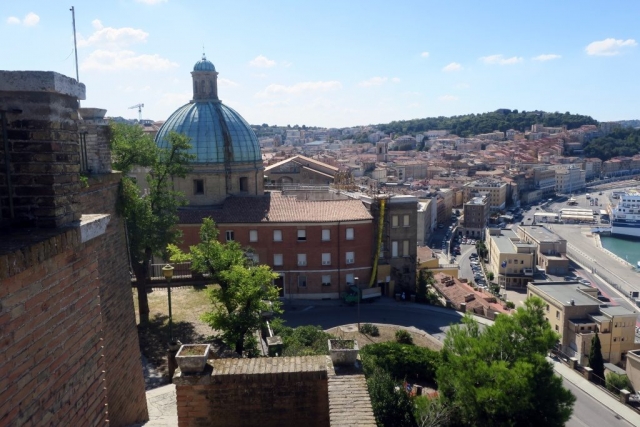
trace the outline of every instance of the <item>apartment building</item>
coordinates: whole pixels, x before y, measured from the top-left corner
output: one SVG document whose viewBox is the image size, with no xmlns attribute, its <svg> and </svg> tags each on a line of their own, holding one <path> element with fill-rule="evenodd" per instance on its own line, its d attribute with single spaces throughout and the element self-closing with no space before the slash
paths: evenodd
<svg viewBox="0 0 640 427">
<path fill-rule="evenodd" d="M 533 182 L 535 190 L 540 191 L 541 197 L 552 196 L 555 194 L 556 188 L 556 171 L 550 169 L 536 168 L 533 172 Z"/>
<path fill-rule="evenodd" d="M 490 212 L 488 198 L 485 196 L 476 196 L 463 205 L 463 235 L 470 237 L 481 238 L 484 236 L 489 217 Z"/>
<path fill-rule="evenodd" d="M 521 225 L 517 227 L 516 231 L 521 240 L 527 243 L 531 243 L 537 246 L 535 265 L 549 274 L 558 275 L 564 275 L 568 273 L 569 265 L 569 261 L 566 254 L 567 241 L 545 227 L 534 225 Z"/>
<path fill-rule="evenodd" d="M 512 229 L 504 229 L 488 228 L 486 231 L 486 245 L 488 250 L 489 264 L 489 269 L 493 272 L 497 282 L 502 288 L 524 288 L 528 282 L 532 281 L 535 264 L 537 247 L 535 244 L 524 242 Z"/>
<path fill-rule="evenodd" d="M 434 196 L 433 198 L 419 199 L 418 206 L 416 230 L 417 228 L 417 246 L 427 246 L 433 232 L 437 226 L 437 200 Z"/>
<path fill-rule="evenodd" d="M 582 190 L 585 188 L 586 180 L 586 173 L 584 170 L 571 166 L 566 167 L 562 167 L 555 169 L 555 178 L 556 182 L 555 189 L 557 194 L 571 194 Z"/>
<path fill-rule="evenodd" d="M 504 210 L 506 206 L 507 192 L 507 183 L 500 180 L 488 178 L 484 178 L 467 183 L 463 186 L 464 196 L 464 200 L 467 201 L 476 196 L 483 195 L 488 196 L 490 211 L 497 211 Z"/>
<path fill-rule="evenodd" d="M 576 357 L 581 365 L 587 365 L 593 337 L 597 332 L 601 343 L 603 359 L 615 364 L 621 361 L 626 353 L 632 350 L 640 348 L 635 342 L 635 326 L 638 314 L 619 306 L 611 306 L 603 303 L 597 299 L 597 289 L 574 282 L 551 282 L 541 281 L 530 283 L 527 287 L 527 296 L 537 296 L 545 302 L 545 317 L 552 327 L 561 337 L 560 341 L 561 351 L 572 357 Z"/>
</svg>

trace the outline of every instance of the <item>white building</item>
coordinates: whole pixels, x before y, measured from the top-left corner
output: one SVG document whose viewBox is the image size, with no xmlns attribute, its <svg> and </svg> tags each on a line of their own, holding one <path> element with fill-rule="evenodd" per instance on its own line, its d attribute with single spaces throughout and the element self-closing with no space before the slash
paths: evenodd
<svg viewBox="0 0 640 427">
<path fill-rule="evenodd" d="M 556 194 L 570 194 L 585 189 L 586 171 L 570 166 L 569 167 L 556 169 L 555 184 Z"/>
</svg>

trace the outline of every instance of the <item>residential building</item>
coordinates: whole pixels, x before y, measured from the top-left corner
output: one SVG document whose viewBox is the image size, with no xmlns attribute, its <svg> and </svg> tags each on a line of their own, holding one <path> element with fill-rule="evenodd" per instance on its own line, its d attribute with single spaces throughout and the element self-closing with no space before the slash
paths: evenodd
<svg viewBox="0 0 640 427">
<path fill-rule="evenodd" d="M 563 275 L 568 273 L 569 265 L 569 261 L 566 254 L 567 241 L 555 233 L 543 226 L 531 225 L 521 225 L 516 228 L 518 236 L 525 242 L 535 244 L 537 248 L 536 255 L 536 265 L 547 273 L 555 275 Z"/>
<path fill-rule="evenodd" d="M 417 245 L 422 246 L 427 246 L 433 232 L 437 226 L 437 199 L 435 198 L 419 199 L 418 203 L 417 222 L 416 228 L 417 230 Z"/>
<path fill-rule="evenodd" d="M 537 246 L 534 244 L 523 242 L 514 231 L 510 229 L 504 229 L 488 228 L 486 232 L 486 245 L 488 250 L 489 264 L 489 270 L 494 273 L 497 283 L 506 288 L 524 288 L 528 282 L 532 281 L 535 263 Z"/>
<path fill-rule="evenodd" d="M 287 196 L 273 190 L 260 197 L 228 197 L 221 207 L 201 208 L 186 208 L 179 211 L 179 227 L 183 233 L 183 249 L 199 243 L 199 231 L 203 218 L 212 217 L 220 231 L 219 240 L 224 241 L 237 241 L 244 247 L 250 247 L 254 262 L 269 265 L 280 276 L 273 283 L 280 288 L 280 296 L 287 299 L 307 299 L 336 298 L 352 284 L 369 285 L 372 266 L 373 228 L 372 217 L 361 201 L 352 199 L 340 200 L 307 200 L 303 197 Z"/>
<path fill-rule="evenodd" d="M 476 196 L 481 195 L 486 195 L 489 201 L 489 206 L 491 211 L 497 211 L 504 210 L 506 206 L 507 192 L 507 183 L 496 179 L 485 178 L 470 182 L 464 185 L 464 200 L 467 201 Z"/>
<path fill-rule="evenodd" d="M 586 175 L 585 171 L 574 167 L 570 166 L 568 167 L 562 167 L 555 169 L 555 178 L 556 182 L 555 189 L 557 194 L 562 194 L 569 195 L 575 192 L 579 192 L 585 188 Z"/>
<path fill-rule="evenodd" d="M 466 236 L 480 238 L 485 235 L 485 229 L 487 225 L 490 211 L 488 203 L 488 198 L 485 196 L 476 196 L 463 205 L 463 234 Z"/>
<path fill-rule="evenodd" d="M 448 307 L 451 307 L 459 311 L 472 313 L 481 315 L 490 319 L 494 319 L 497 314 L 510 312 L 497 299 L 494 295 L 476 290 L 466 282 L 466 278 L 461 280 L 443 273 L 438 273 L 434 275 L 435 281 L 434 287 L 444 298 Z"/>
<path fill-rule="evenodd" d="M 540 197 L 550 197 L 555 195 L 556 189 L 556 171 L 552 169 L 540 168 L 535 168 L 533 171 L 533 182 L 535 190 L 540 192 Z"/>
<path fill-rule="evenodd" d="M 527 287 L 527 296 L 537 296 L 545 302 L 545 316 L 554 331 L 560 335 L 560 350 L 568 356 L 577 358 L 580 364 L 587 365 L 593 337 L 597 332 L 600 340 L 603 358 L 612 363 L 619 363 L 629 351 L 640 348 L 635 342 L 635 329 L 637 314 L 620 306 L 612 306 L 601 302 L 597 297 L 598 289 L 575 282 L 551 282 L 541 281 L 530 283 Z"/>
</svg>

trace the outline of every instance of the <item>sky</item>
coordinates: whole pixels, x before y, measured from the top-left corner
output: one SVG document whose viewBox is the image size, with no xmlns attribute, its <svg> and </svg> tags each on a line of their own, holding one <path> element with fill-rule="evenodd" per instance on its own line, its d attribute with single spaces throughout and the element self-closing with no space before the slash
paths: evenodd
<svg viewBox="0 0 640 427">
<path fill-rule="evenodd" d="M 640 118 L 640 25 L 640 2 L 627 0 L 580 1 L 446 0 L 435 1 L 283 0 L 224 1 L 216 0 L 0 0 L 0 70 L 52 70 L 75 78 L 75 66 L 70 5 L 75 6 L 80 81 L 87 85 L 87 100 L 81 106 L 108 109 L 107 115 L 138 118 L 137 109 L 128 108 L 143 102 L 143 119 L 164 120 L 192 97 L 191 71 L 204 52 L 219 73 L 219 96 L 223 103 L 239 112 L 251 124 L 345 127 L 419 118 L 488 112 L 501 108 L 582 113 L 602 121 Z"/>
</svg>

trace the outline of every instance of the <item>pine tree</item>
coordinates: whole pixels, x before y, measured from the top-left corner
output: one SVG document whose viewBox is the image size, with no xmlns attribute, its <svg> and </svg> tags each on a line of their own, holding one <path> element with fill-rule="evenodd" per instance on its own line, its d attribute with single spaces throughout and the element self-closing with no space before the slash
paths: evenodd
<svg viewBox="0 0 640 427">
<path fill-rule="evenodd" d="M 588 361 L 589 363 L 589 367 L 593 370 L 593 374 L 600 378 L 604 378 L 604 362 L 601 349 L 601 345 L 599 337 L 597 333 L 592 339 L 591 348 Z"/>
</svg>

